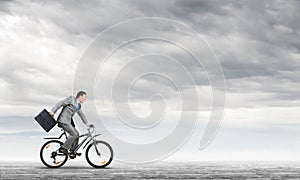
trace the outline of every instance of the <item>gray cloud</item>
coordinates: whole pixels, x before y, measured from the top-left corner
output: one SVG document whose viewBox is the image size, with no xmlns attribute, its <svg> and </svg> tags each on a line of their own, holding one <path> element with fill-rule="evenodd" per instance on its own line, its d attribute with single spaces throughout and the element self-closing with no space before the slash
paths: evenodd
<svg viewBox="0 0 300 180">
<path fill-rule="evenodd" d="M 1 1 L 0 2 L 0 13 L 8 13 L 9 11 L 9 6 L 12 2 L 13 4 L 13 0 L 3 0 Z"/>
<path fill-rule="evenodd" d="M 286 100 L 288 105 L 289 100 L 294 98 L 298 100 L 297 89 L 299 81 L 298 75 L 299 63 L 299 42 L 297 38 L 299 34 L 299 25 L 295 22 L 299 22 L 299 1 L 291 1 L 287 3 L 280 1 L 247 1 L 243 2 L 229 1 L 147 1 L 117 1 L 113 2 L 99 1 L 44 1 L 32 1 L 28 2 L 18 1 L 2 1 L 3 6 L 2 17 L 9 26 L 1 30 L 5 32 L 12 32 L 16 39 L 11 41 L 12 46 L 7 48 L 1 58 L 7 60 L 1 64 L 1 79 L 4 83 L 2 90 L 8 92 L 9 96 L 3 99 L 8 103 L 30 103 L 50 105 L 67 94 L 71 92 L 72 77 L 81 54 L 91 39 L 104 29 L 118 22 L 132 18 L 152 16 L 156 16 L 177 19 L 191 26 L 205 37 L 219 56 L 228 84 L 228 91 L 234 93 L 252 92 L 273 93 L 272 98 L 263 99 L 267 101 Z M 129 48 L 146 52 L 149 47 L 145 44 Z M 201 74 L 198 80 L 198 85 L 207 85 L 207 79 Z M 181 52 L 170 52 L 174 57 L 179 60 L 185 57 Z M 39 41 L 31 46 L 36 50 L 27 49 L 28 41 L 33 40 Z M 174 70 L 170 69 L 170 73 L 178 79 L 182 75 Z M 130 32 L 125 32 L 118 34 L 117 38 L 126 37 Z M 114 42 L 115 37 L 107 37 L 107 44 Z M 45 77 L 39 81 L 31 81 L 32 77 Z M 11 55 L 15 48 L 21 55 L 15 56 Z M 193 73 L 200 75 L 202 70 L 196 68 Z M 167 29 L 163 31 L 158 28 L 159 33 L 172 33 Z M 134 73 L 136 68 L 144 67 L 131 67 L 130 72 Z M 194 65 L 186 63 L 189 68 L 193 69 Z M 42 53 L 41 49 L 47 49 L 51 51 Z M 141 88 L 139 93 L 146 92 L 145 88 Z M 29 59 L 40 59 L 38 63 Z M 42 56 L 49 56 L 50 62 Z M 146 67 L 157 65 L 149 63 Z M 173 49 L 165 46 L 166 51 Z M 257 103 L 261 103 L 262 99 L 257 99 Z M 77 52 L 73 57 L 68 55 Z M 1 38 L 9 42 L 7 37 Z M 21 19 L 6 19 L 16 17 Z M 60 47 L 66 47 L 59 52 Z M 44 98 L 51 99 L 50 103 Z M 143 26 L 137 28 L 143 30 Z M 52 54 L 51 50 L 57 51 Z M 285 88 L 291 86 L 296 88 Z M 34 52 L 39 53 L 38 57 Z M 21 33 L 18 29 L 23 29 Z M 72 64 L 68 68 L 68 63 Z"/>
</svg>

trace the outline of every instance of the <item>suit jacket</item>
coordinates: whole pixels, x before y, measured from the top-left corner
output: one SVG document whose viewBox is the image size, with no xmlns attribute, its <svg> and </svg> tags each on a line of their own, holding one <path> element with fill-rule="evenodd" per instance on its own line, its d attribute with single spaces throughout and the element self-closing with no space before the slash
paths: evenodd
<svg viewBox="0 0 300 180">
<path fill-rule="evenodd" d="M 72 124 L 73 121 L 72 118 L 76 112 L 77 112 L 83 122 L 83 123 L 87 125 L 88 122 L 85 115 L 82 111 L 81 108 L 79 110 L 75 111 L 77 106 L 79 102 L 76 100 L 78 99 L 73 96 L 70 96 L 58 102 L 51 110 L 52 112 L 56 113 L 56 111 L 62 107 L 64 107 L 63 108 L 57 120 L 59 123 L 68 124 Z M 74 126 L 74 123 L 73 124 Z"/>
</svg>

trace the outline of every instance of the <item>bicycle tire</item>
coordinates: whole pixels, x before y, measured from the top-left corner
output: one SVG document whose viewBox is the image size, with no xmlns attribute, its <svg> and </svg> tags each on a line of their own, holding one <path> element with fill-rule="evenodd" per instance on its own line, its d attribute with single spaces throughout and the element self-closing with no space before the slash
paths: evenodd
<svg viewBox="0 0 300 180">
<path fill-rule="evenodd" d="M 94 143 L 92 143 L 87 147 L 85 154 L 87 162 L 93 167 L 96 168 L 104 168 L 110 164 L 112 162 L 113 158 L 113 150 L 112 148 L 107 142 L 103 141 L 96 141 L 95 143 L 101 143 L 108 147 L 110 151 L 111 155 L 109 159 L 105 164 L 101 165 L 97 165 L 93 163 L 92 162 L 90 159 L 88 153 L 89 155 L 89 150 L 90 150 L 93 145 L 94 147 Z"/>
<path fill-rule="evenodd" d="M 49 141 L 48 141 L 45 143 L 44 144 L 41 148 L 40 151 L 40 158 L 43 164 L 48 167 L 51 168 L 58 168 L 62 166 L 66 163 L 68 159 L 68 155 L 65 155 L 65 158 L 59 165 L 53 166 L 49 164 L 45 161 L 43 156 L 43 152 L 46 146 L 51 143 L 59 143 L 59 145 L 60 145 L 64 144 L 60 141 L 56 140 L 51 140 Z"/>
</svg>

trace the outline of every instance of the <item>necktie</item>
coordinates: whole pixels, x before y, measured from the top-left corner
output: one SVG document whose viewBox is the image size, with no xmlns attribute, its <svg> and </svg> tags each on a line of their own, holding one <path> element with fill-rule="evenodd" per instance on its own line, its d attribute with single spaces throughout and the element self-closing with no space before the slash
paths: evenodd
<svg viewBox="0 0 300 180">
<path fill-rule="evenodd" d="M 77 111 L 81 108 L 81 104 L 79 102 L 75 110 L 76 111 Z"/>
</svg>

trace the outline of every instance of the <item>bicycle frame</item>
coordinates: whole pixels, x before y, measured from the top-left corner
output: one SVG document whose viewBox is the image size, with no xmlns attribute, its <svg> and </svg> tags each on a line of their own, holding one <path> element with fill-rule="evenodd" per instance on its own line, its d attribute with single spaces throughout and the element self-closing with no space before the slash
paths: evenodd
<svg viewBox="0 0 300 180">
<path fill-rule="evenodd" d="M 95 145 L 95 141 L 94 138 L 102 134 L 97 134 L 93 136 L 92 135 L 93 131 L 94 133 L 94 126 L 92 131 L 90 131 L 89 127 L 87 130 L 89 131 L 86 133 L 78 136 L 78 139 L 82 137 L 85 137 L 85 139 L 78 144 L 75 149 L 74 152 L 77 152 L 78 149 L 87 141 L 87 142 L 83 147 L 84 150 L 85 148 L 92 140 Z M 61 137 L 65 136 L 66 140 L 68 136 L 67 136 L 66 132 L 63 130 L 61 131 L 64 131 L 58 138 L 57 137 L 53 137 L 43 138 L 45 139 L 61 139 Z M 101 154 L 99 153 L 97 148 L 96 147 L 96 151 L 99 156 Z M 89 139 L 88 141 L 86 140 Z"/>
<path fill-rule="evenodd" d="M 84 149 L 88 143 L 92 140 L 93 140 L 93 138 L 92 134 L 94 130 L 94 127 L 92 133 L 88 128 L 88 133 L 83 134 L 78 137 L 78 139 L 82 137 L 85 137 L 85 139 L 78 144 L 75 149 L 74 152 L 78 152 L 76 151 L 85 143 L 88 138 L 90 138 L 90 139 L 83 148 Z"/>
</svg>

